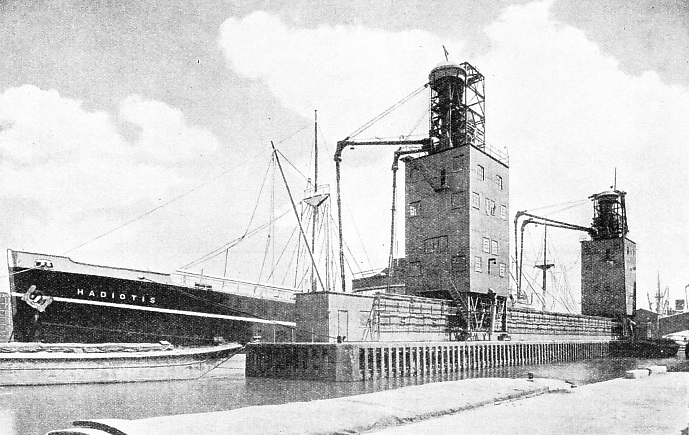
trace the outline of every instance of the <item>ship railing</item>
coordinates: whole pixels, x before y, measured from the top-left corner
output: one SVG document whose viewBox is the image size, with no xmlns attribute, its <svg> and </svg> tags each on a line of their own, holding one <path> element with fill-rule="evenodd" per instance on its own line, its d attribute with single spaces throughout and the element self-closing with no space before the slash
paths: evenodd
<svg viewBox="0 0 689 435">
<path fill-rule="evenodd" d="M 259 283 L 237 279 L 204 274 L 183 270 L 177 270 L 173 277 L 173 283 L 179 285 L 200 290 L 224 292 L 238 295 L 265 299 L 286 301 L 291 302 L 295 300 L 295 294 L 300 290 L 293 288 L 264 283 Z"/>
</svg>

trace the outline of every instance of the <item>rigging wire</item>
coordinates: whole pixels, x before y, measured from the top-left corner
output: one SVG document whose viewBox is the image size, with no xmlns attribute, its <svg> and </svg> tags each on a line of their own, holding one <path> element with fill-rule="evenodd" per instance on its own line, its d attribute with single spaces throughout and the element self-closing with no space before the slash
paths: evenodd
<svg viewBox="0 0 689 435">
<path fill-rule="evenodd" d="M 231 172 L 242 165 L 253 159 L 264 151 L 260 151 L 245 159 L 241 162 L 231 167 L 217 175 L 199 184 L 185 192 L 146 212 L 128 221 L 74 247 L 62 253 L 66 254 L 82 247 L 123 228 L 165 207 L 174 202 L 179 200 L 200 189 L 208 185 Z M 308 124 L 284 138 L 279 143 L 284 142 L 309 126 Z"/>
<path fill-rule="evenodd" d="M 357 225 L 350 207 L 348 201 L 347 202 L 343 196 L 342 201 L 349 216 L 358 238 L 361 245 L 361 248 L 368 263 L 369 268 L 372 268 L 372 263 L 369 256 L 368 252 L 363 241 Z M 321 132 L 322 140 L 323 145 L 330 154 L 331 150 L 326 141 L 320 125 L 319 126 L 319 131 Z M 331 222 L 336 229 L 339 225 L 331 218 Z M 335 170 L 334 166 L 334 162 L 331 158 L 330 161 L 331 169 Z M 357 263 L 355 258 L 350 250 L 350 254 L 355 263 Z"/>
<path fill-rule="evenodd" d="M 297 231 L 298 227 L 295 226 L 289 237 L 287 241 L 283 247 L 277 259 L 272 266 L 273 266 L 266 280 L 270 280 L 273 276 L 276 271 L 279 264 L 285 253 L 290 245 L 289 245 Z M 290 263 L 291 265 L 291 260 Z"/>
<path fill-rule="evenodd" d="M 290 269 L 292 265 L 292 263 L 297 257 L 297 262 L 299 256 L 294 254 L 298 252 L 298 243 L 299 242 L 295 243 L 290 256 L 290 260 L 285 269 L 285 273 L 281 281 L 280 280 L 282 286 L 286 286 L 286 284 L 287 278 L 290 272 Z M 292 235 L 291 234 L 290 239 L 291 241 L 293 235 L 295 234 L 298 227 L 295 226 Z M 300 239 L 298 236 L 298 240 Z"/>
<path fill-rule="evenodd" d="M 414 91 L 410 94 L 403 98 L 381 113 L 364 124 L 349 135 L 348 138 L 353 138 L 361 133 L 386 116 L 397 108 L 418 94 L 426 88 L 429 84 L 425 84 Z"/>
<path fill-rule="evenodd" d="M 426 116 L 429 115 L 430 111 L 430 106 L 424 108 L 421 115 L 413 126 L 409 133 L 406 137 L 411 137 L 413 133 L 419 126 Z"/>
<path fill-rule="evenodd" d="M 213 251 L 186 265 L 181 267 L 181 269 L 192 267 L 202 262 L 207 261 L 220 255 L 228 249 L 232 248 L 243 241 L 245 239 L 250 237 L 271 225 L 274 222 L 268 221 L 251 231 L 217 248 Z M 284 212 L 275 218 L 275 223 L 276 222 L 288 214 L 291 210 L 285 210 Z"/>
<path fill-rule="evenodd" d="M 591 201 L 588 199 L 581 199 L 558 204 L 553 204 L 527 210 L 525 210 L 531 213 L 542 210 L 545 210 L 558 207 L 569 206 L 561 210 L 558 210 L 549 214 L 559 213 L 560 212 L 589 203 Z"/>
<path fill-rule="evenodd" d="M 267 180 L 270 169 L 270 165 L 268 165 L 265 172 L 264 176 L 254 207 L 248 224 L 244 233 L 245 236 L 248 233 L 255 216 L 260 200 L 261 196 Z"/>
<path fill-rule="evenodd" d="M 278 150 L 276 150 L 279 155 L 293 168 L 306 180 L 310 180 L 310 178 L 303 174 L 303 172 L 296 167 L 292 162 L 288 160 L 282 152 Z"/>
<path fill-rule="evenodd" d="M 118 231 L 123 228 L 148 216 L 169 205 L 212 183 L 252 160 L 264 152 L 263 150 L 260 150 L 238 163 L 232 166 L 213 177 L 203 182 L 157 206 L 152 209 L 102 233 L 75 246 L 65 251 L 60 255 L 65 255 Z M 311 126 L 311 124 L 307 124 L 276 142 L 278 144 L 283 143 L 305 129 Z M 27 272 L 36 268 L 36 266 L 18 271 L 0 275 L 0 278 L 8 277 Z"/>
</svg>

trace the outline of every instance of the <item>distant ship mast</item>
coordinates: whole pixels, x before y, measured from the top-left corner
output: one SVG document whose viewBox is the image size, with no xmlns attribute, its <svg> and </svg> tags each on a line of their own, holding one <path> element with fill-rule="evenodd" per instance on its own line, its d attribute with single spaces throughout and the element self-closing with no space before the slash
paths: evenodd
<svg viewBox="0 0 689 435">
<path fill-rule="evenodd" d="M 304 200 L 312 209 L 312 221 L 310 251 L 315 254 L 317 242 L 317 229 L 319 221 L 319 208 L 329 197 L 327 190 L 327 185 L 320 186 L 321 190 L 319 193 L 318 176 L 318 132 L 317 111 L 314 109 L 314 176 L 312 188 L 307 190 Z M 315 293 L 318 289 L 318 264 L 314 261 L 311 265 L 311 286 L 310 291 Z M 322 289 L 327 292 L 330 288 L 329 277 L 328 257 L 329 252 L 327 248 L 325 254 L 326 285 Z M 324 237 L 328 237 L 328 232 L 326 229 Z"/>
</svg>

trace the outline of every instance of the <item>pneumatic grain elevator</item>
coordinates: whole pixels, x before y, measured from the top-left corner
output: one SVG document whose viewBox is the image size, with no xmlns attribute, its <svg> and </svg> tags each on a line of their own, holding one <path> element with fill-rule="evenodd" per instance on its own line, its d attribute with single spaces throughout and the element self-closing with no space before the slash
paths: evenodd
<svg viewBox="0 0 689 435">
<path fill-rule="evenodd" d="M 508 209 L 509 163 L 506 154 L 487 146 L 485 139 L 485 109 L 484 78 L 478 70 L 468 63 L 459 64 L 443 62 L 431 71 L 429 77 L 430 95 L 430 142 L 425 155 L 405 159 L 405 175 L 406 225 L 405 232 L 407 267 L 405 282 L 407 294 L 453 299 L 462 313 L 466 328 L 472 330 L 484 329 L 492 317 L 490 311 L 504 312 L 504 302 L 508 294 L 509 256 Z"/>
<path fill-rule="evenodd" d="M 593 203 L 594 213 L 592 225 L 591 240 L 583 241 L 581 252 L 581 292 L 582 314 L 595 316 L 612 317 L 632 315 L 636 307 L 636 244 L 627 237 L 628 231 L 625 198 L 626 193 L 618 190 L 611 190 L 590 196 Z"/>
</svg>

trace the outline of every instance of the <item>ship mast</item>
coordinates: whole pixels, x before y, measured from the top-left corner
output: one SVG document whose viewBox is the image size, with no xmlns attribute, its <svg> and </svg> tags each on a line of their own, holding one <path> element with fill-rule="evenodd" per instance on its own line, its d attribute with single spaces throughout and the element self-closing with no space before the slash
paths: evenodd
<svg viewBox="0 0 689 435">
<path fill-rule="evenodd" d="M 535 265 L 535 267 L 541 269 L 543 273 L 542 280 L 543 297 L 542 304 L 542 311 L 547 311 L 546 301 L 546 297 L 547 289 L 546 291 L 547 281 L 547 270 L 555 266 L 555 264 L 551 263 L 547 263 L 547 224 L 544 227 L 544 234 L 543 257 L 543 264 L 539 265 Z"/>
<path fill-rule="evenodd" d="M 314 195 L 316 195 L 318 190 L 318 139 L 317 110 L 314 110 L 314 183 L 313 185 Z M 315 252 L 316 238 L 316 231 L 318 220 L 318 209 L 319 203 L 315 203 L 313 207 L 312 233 L 311 248 L 312 252 Z M 317 288 L 317 283 L 315 279 L 315 269 L 316 265 L 312 263 L 311 278 L 311 292 L 316 292 Z"/>
</svg>

